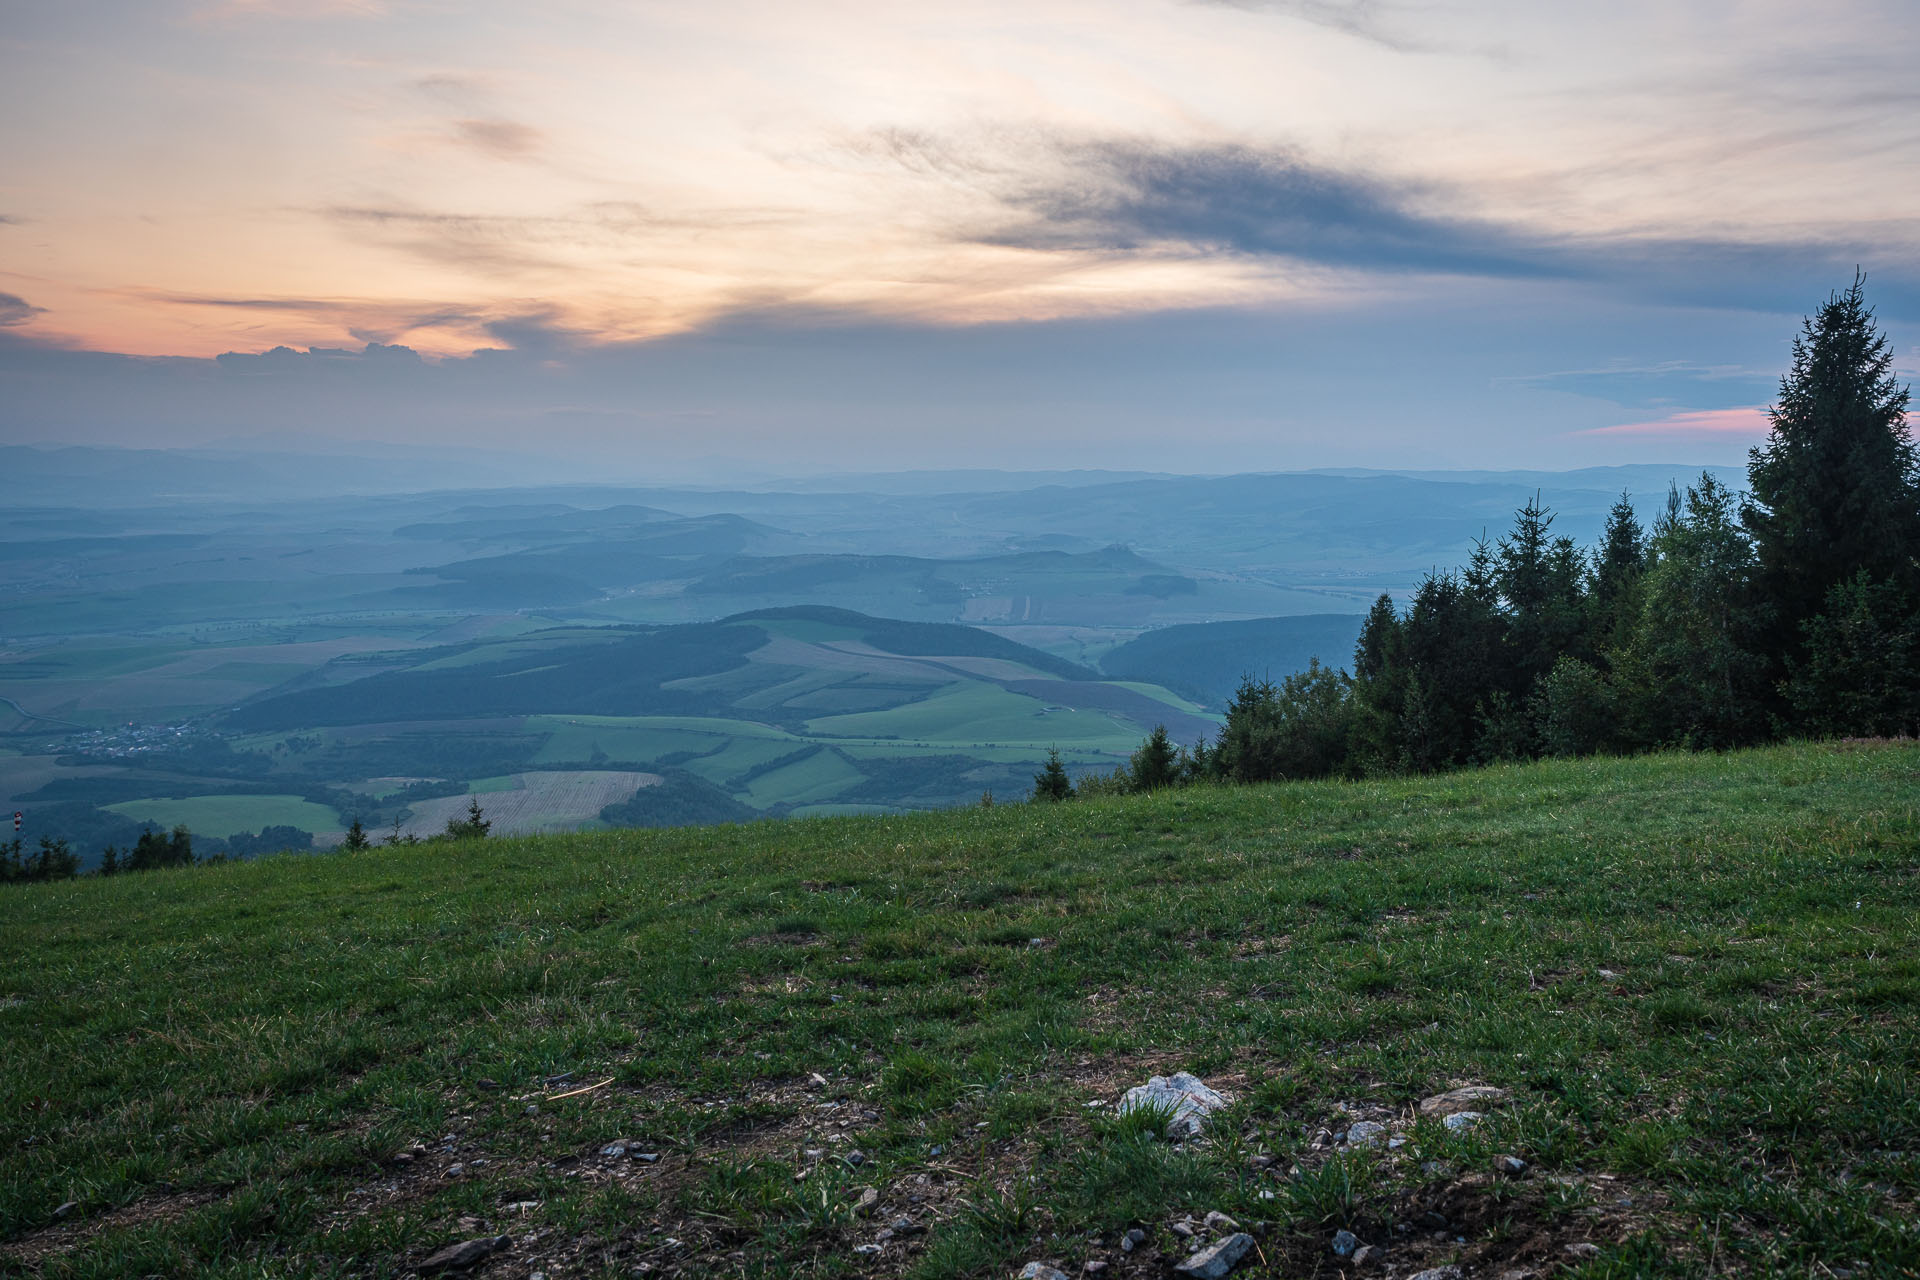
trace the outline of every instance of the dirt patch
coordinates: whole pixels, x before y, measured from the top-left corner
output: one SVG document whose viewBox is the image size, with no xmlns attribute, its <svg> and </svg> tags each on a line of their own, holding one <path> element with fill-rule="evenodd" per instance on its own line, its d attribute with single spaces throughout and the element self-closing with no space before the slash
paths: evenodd
<svg viewBox="0 0 1920 1280">
<path fill-rule="evenodd" d="M 0 1245 L 0 1260 L 23 1264 L 36 1271 L 44 1260 L 51 1256 L 68 1252 L 100 1233 L 174 1221 L 185 1217 L 194 1210 L 222 1198 L 223 1192 L 200 1190 L 196 1191 L 156 1191 L 118 1208 L 91 1214 L 74 1221 L 59 1222 Z"/>
</svg>

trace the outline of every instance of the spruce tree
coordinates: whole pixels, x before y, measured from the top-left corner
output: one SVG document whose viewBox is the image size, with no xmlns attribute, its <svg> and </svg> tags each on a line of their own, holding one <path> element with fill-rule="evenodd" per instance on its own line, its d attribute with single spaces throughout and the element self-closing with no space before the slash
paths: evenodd
<svg viewBox="0 0 1920 1280">
<path fill-rule="evenodd" d="M 1765 444 L 1752 450 L 1748 461 L 1751 498 L 1743 517 L 1755 540 L 1761 585 L 1776 609 L 1774 636 L 1778 653 L 1796 654 L 1803 645 L 1802 624 L 1823 611 L 1831 591 L 1864 571 L 1872 582 L 1892 583 L 1911 598 L 1920 587 L 1920 456 L 1904 422 L 1910 394 L 1892 374 L 1893 352 L 1864 299 L 1863 277 L 1858 275 L 1849 289 L 1835 295 L 1804 323 L 1770 415 L 1772 429 Z"/>
<path fill-rule="evenodd" d="M 1623 492 L 1609 512 L 1601 546 L 1596 550 L 1588 599 L 1590 623 L 1590 647 L 1599 660 L 1604 661 L 1608 653 L 1626 643 L 1637 608 L 1637 597 L 1648 558 L 1648 543 L 1629 494 Z"/>
<path fill-rule="evenodd" d="M 1376 600 L 1362 626 L 1354 654 L 1353 711 L 1348 756 L 1358 771 L 1375 774 L 1398 770 L 1404 757 L 1401 729 L 1412 674 L 1407 655 L 1404 628 L 1391 596 L 1383 592 Z"/>
<path fill-rule="evenodd" d="M 1058 802 L 1071 798 L 1074 794 L 1073 784 L 1065 769 L 1057 748 L 1050 748 L 1044 769 L 1034 776 L 1034 785 L 1031 797 L 1034 801 Z"/>
<path fill-rule="evenodd" d="M 1178 756 L 1164 725 L 1156 725 L 1149 737 L 1132 755 L 1129 777 L 1132 789 L 1138 791 L 1151 791 L 1174 785 L 1179 779 Z"/>
</svg>

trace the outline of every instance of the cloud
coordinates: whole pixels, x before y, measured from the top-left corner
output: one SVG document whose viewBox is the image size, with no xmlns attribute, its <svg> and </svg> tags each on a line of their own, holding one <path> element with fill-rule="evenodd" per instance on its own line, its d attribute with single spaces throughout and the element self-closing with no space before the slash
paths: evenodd
<svg viewBox="0 0 1920 1280">
<path fill-rule="evenodd" d="M 1417 210 L 1421 193 L 1409 184 L 1315 163 L 1291 151 L 1235 145 L 1180 147 L 1121 141 L 1069 142 L 1061 147 L 1068 177 L 1006 193 L 1006 203 L 1033 216 L 982 237 L 990 243 L 1029 248 L 1133 252 L 1154 250 L 1284 257 L 1323 265 L 1500 277 L 1564 276 L 1571 273 L 1536 237 L 1497 224 Z"/>
<path fill-rule="evenodd" d="M 1205 5 L 1279 14 L 1295 18 L 1377 44 L 1396 52 L 1431 52 L 1437 47 L 1413 39 L 1391 28 L 1385 19 L 1388 6 L 1376 0 L 1193 0 Z"/>
<path fill-rule="evenodd" d="M 455 135 L 458 142 L 503 159 L 517 159 L 530 154 L 540 147 L 543 136 L 540 131 L 528 125 L 506 119 L 462 119 L 454 122 Z"/>
<path fill-rule="evenodd" d="M 337 16 L 379 16 L 385 13 L 386 5 L 380 0 L 219 0 L 200 10 L 196 16 L 203 20 L 229 20 L 252 17 L 266 17 L 300 19 L 322 19 Z"/>
<path fill-rule="evenodd" d="M 1753 403 L 1754 397 L 1767 394 L 1776 382 L 1777 374 L 1738 364 L 1706 365 L 1681 360 L 1634 365 L 1618 364 L 1497 377 L 1494 384 L 1563 392 L 1610 401 L 1619 405 L 1651 410 L 1670 409 L 1681 404 L 1696 408 L 1735 408 Z"/>
<path fill-rule="evenodd" d="M 1042 139 L 1042 160 L 1017 167 L 1006 159 L 979 160 L 949 141 L 893 131 L 877 136 L 875 150 L 921 176 L 987 189 L 1012 217 L 959 234 L 981 244 L 1118 257 L 1234 257 L 1283 260 L 1324 268 L 1387 275 L 1424 275 L 1575 282 L 1665 304 L 1798 313 L 1865 262 L 1876 284 L 1876 301 L 1887 315 L 1920 316 L 1920 278 L 1898 242 L 1880 245 L 1813 238 L 1798 240 L 1645 234 L 1573 234 L 1457 212 L 1475 203 L 1469 190 L 1329 164 L 1286 147 L 1060 137 Z"/>
<path fill-rule="evenodd" d="M 1657 420 L 1622 424 L 1579 431 L 1569 434 L 1590 437 L 1631 436 L 1635 437 L 1715 439 L 1736 436 L 1760 437 L 1767 434 L 1771 426 L 1767 410 L 1762 407 L 1748 407 L 1679 412 Z"/>
<path fill-rule="evenodd" d="M 45 309 L 30 304 L 20 297 L 10 293 L 0 292 L 0 326 L 11 327 L 24 325 L 30 322 L 35 315 L 43 314 Z"/>
</svg>

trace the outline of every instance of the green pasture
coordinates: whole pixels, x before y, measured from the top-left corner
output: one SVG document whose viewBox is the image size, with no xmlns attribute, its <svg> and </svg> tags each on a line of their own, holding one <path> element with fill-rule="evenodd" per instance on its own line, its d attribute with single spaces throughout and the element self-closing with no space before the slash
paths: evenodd
<svg viewBox="0 0 1920 1280">
<path fill-rule="evenodd" d="M 257 832 L 268 826 L 286 825 L 309 831 L 339 830 L 344 824 L 336 811 L 293 795 L 220 795 L 216 794 L 169 799 L 142 799 L 102 807 L 138 822 L 150 822 L 164 829 L 183 824 L 194 832 L 210 836 L 225 837 L 242 831 Z"/>
<path fill-rule="evenodd" d="M 1049 711 L 1041 701 L 982 682 L 955 682 L 926 698 L 883 711 L 817 718 L 807 722 L 808 731 L 819 736 L 933 742 L 968 746 L 1037 743 L 1107 750 L 1131 750 L 1141 738 L 1138 730 L 1099 712 Z"/>
<path fill-rule="evenodd" d="M 856 767 L 830 749 L 815 752 L 807 758 L 755 777 L 749 784 L 744 798 L 749 803 L 763 808 L 776 803 L 810 804 L 829 800 L 862 781 L 864 776 Z"/>
</svg>

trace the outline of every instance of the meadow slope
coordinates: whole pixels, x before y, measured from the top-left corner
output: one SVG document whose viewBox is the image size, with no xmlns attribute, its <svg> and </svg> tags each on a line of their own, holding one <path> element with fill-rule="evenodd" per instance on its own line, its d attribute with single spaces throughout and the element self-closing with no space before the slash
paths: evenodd
<svg viewBox="0 0 1920 1280">
<path fill-rule="evenodd" d="M 1458 1264 L 1466 1275 L 1912 1275 L 1920 1266 L 1920 745 L 1808 744 L 1730 755 L 1555 762 L 1426 778 L 1181 791 L 1097 802 L 437 844 L 22 887 L 0 893 L 0 1275 L 401 1275 L 456 1240 L 507 1238 L 471 1275 L 1006 1276 L 1031 1259 L 1123 1277 L 1164 1277 L 1188 1247 L 1176 1224 L 1224 1211 L 1258 1238 L 1235 1276 L 1345 1275 L 1329 1244 L 1342 1228 L 1376 1248 L 1370 1276 Z M 1184 1068 L 1236 1098 L 1205 1140 L 1176 1145 L 1111 1110 L 1122 1089 Z M 1464 1083 L 1511 1091 L 1477 1127 L 1457 1132 L 1414 1114 L 1418 1099 Z M 1389 1152 L 1334 1141 L 1360 1118 L 1398 1126 L 1408 1141 Z"/>
</svg>

